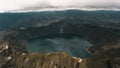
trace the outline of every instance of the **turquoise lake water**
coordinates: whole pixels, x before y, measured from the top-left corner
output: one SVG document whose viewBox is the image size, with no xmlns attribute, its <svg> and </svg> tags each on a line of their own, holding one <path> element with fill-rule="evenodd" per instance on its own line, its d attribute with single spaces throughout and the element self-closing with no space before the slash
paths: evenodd
<svg viewBox="0 0 120 68">
<path fill-rule="evenodd" d="M 28 46 L 29 52 L 33 53 L 34 52 L 42 52 L 46 53 L 55 52 L 65 52 L 69 54 L 70 55 L 77 57 L 85 58 L 91 55 L 87 50 L 86 48 L 94 45 L 91 44 L 91 43 L 84 39 L 79 37 L 70 37 L 72 38 L 68 37 L 70 38 L 62 37 L 55 37 L 53 38 L 40 38 L 32 39 L 28 42 Z"/>
</svg>

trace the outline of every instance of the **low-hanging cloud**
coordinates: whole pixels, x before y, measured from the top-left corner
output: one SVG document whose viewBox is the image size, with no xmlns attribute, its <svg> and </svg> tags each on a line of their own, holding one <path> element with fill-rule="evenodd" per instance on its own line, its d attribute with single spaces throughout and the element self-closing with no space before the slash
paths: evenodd
<svg viewBox="0 0 120 68">
<path fill-rule="evenodd" d="M 80 10 L 85 9 L 89 9 L 87 10 L 92 9 L 97 9 L 95 10 L 100 9 L 108 10 L 106 9 L 113 10 L 120 10 L 120 0 L 0 0 L 0 11 L 24 11 L 33 10 L 37 11 L 35 10 L 51 9 L 66 9 L 70 8 L 75 9 L 82 9 Z"/>
</svg>

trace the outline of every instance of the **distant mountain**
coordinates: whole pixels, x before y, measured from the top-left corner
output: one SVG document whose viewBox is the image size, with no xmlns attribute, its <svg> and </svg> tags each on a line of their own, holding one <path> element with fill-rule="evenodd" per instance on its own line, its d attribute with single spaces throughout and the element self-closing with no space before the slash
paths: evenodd
<svg viewBox="0 0 120 68">
<path fill-rule="evenodd" d="M 48 25 L 50 23 L 57 22 L 61 21 L 65 23 L 86 24 L 86 23 L 89 24 L 93 25 L 106 26 L 111 26 L 111 25 L 115 27 L 118 26 L 116 27 L 120 26 L 120 12 L 118 11 L 101 11 L 103 10 L 99 11 L 88 11 L 72 10 L 67 10 L 65 11 L 51 11 L 35 12 L 29 12 L 13 13 L 0 13 L 0 30 L 7 29 L 21 28 L 30 27 L 38 27 L 42 25 Z"/>
</svg>

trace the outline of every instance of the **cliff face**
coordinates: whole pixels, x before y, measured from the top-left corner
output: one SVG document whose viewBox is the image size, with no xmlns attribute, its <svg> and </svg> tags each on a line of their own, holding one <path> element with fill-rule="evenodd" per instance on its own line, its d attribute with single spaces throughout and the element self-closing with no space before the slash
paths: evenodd
<svg viewBox="0 0 120 68">
<path fill-rule="evenodd" d="M 119 44 L 120 39 L 120 35 L 118 31 L 120 29 L 115 29 L 100 27 L 87 24 L 75 24 L 60 22 L 55 22 L 57 23 L 52 23 L 46 26 L 37 27 L 29 28 L 18 29 L 5 32 L 1 36 L 0 49 L 0 68 L 112 68 L 117 67 L 115 68 L 120 68 L 120 54 L 119 56 L 120 48 Z M 94 46 L 88 49 L 94 54 L 92 56 L 87 58 L 83 59 L 72 57 L 67 54 L 63 52 L 51 53 L 47 54 L 41 53 L 31 53 L 33 54 L 28 53 L 27 46 L 27 41 L 30 39 L 37 37 L 41 37 L 53 34 L 55 33 L 60 34 L 71 34 L 83 36 L 86 39 L 95 45 L 96 46 Z"/>
<path fill-rule="evenodd" d="M 11 61 L 15 64 L 13 65 L 12 66 L 19 68 L 80 68 L 80 65 L 82 61 L 82 59 L 78 58 L 74 58 L 70 56 L 65 53 L 60 52 L 58 53 L 51 53 L 49 54 L 37 53 L 25 55 L 20 56 L 15 59 L 17 60 L 13 60 Z"/>
</svg>

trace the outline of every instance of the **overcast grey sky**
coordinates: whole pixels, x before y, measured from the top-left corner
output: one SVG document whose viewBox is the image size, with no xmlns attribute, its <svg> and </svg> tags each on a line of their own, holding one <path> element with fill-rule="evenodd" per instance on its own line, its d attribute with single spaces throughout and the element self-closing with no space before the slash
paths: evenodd
<svg viewBox="0 0 120 68">
<path fill-rule="evenodd" d="M 79 9 L 83 10 L 81 9 L 90 9 L 88 10 L 93 9 L 102 9 L 106 10 L 104 9 L 116 10 L 114 9 L 120 10 L 120 0 L 0 0 L 0 11 L 8 11 L 17 10 L 21 11 L 34 10 L 41 10 L 54 9 L 52 10 L 59 9 L 68 9 L 70 8 Z"/>
</svg>

